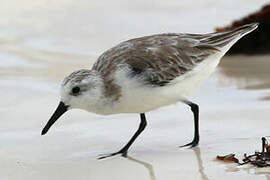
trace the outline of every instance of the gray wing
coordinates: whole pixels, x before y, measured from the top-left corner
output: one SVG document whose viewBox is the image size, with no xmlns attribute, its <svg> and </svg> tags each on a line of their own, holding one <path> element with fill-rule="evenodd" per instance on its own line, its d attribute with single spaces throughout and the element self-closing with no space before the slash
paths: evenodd
<svg viewBox="0 0 270 180">
<path fill-rule="evenodd" d="M 181 34 L 161 34 L 134 39 L 124 42 L 113 48 L 107 51 L 99 57 L 98 61 L 94 64 L 93 69 L 98 71 L 105 77 L 107 77 L 115 71 L 118 65 L 126 64 L 131 68 L 130 75 L 131 77 L 136 76 L 142 76 L 146 83 L 153 85 L 163 86 L 175 78 L 191 70 L 200 62 L 210 55 L 215 53 L 219 50 L 212 46 L 201 43 L 197 36 Z"/>
<path fill-rule="evenodd" d="M 220 52 L 220 49 L 225 46 L 236 38 L 250 30 L 251 32 L 251 25 L 247 27 L 243 27 L 230 31 L 216 33 L 204 34 L 162 34 L 133 39 L 124 42 L 107 51 L 100 56 L 95 64 L 94 63 L 93 69 L 99 71 L 103 76 L 108 78 L 112 72 L 116 70 L 117 66 L 122 65 L 127 65 L 131 69 L 130 73 L 130 77 L 139 76 L 143 77 L 144 82 L 152 85 L 163 86 L 178 77 L 190 71 L 209 56 Z"/>
</svg>

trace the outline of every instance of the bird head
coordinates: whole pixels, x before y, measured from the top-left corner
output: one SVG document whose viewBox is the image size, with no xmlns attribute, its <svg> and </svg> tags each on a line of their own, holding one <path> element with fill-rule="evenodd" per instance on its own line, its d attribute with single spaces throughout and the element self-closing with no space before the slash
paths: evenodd
<svg viewBox="0 0 270 180">
<path fill-rule="evenodd" d="M 66 77 L 63 81 L 61 85 L 60 96 L 60 101 L 58 106 L 53 114 L 42 131 L 42 135 L 46 134 L 52 125 L 66 112 L 71 109 L 83 109 L 91 112 L 91 109 L 97 108 L 96 107 L 97 102 L 101 99 L 103 91 L 103 82 L 99 75 L 96 71 L 90 70 L 80 69 L 82 70 L 75 71 Z"/>
</svg>

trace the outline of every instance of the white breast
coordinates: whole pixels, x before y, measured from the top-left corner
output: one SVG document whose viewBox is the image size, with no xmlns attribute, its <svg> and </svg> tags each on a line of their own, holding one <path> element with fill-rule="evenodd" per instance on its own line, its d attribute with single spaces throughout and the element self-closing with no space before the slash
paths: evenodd
<svg viewBox="0 0 270 180">
<path fill-rule="evenodd" d="M 136 79 L 132 79 L 127 76 L 127 72 L 123 69 L 117 72 L 115 77 L 116 79 L 116 83 L 121 86 L 121 97 L 118 101 L 107 104 L 103 109 L 101 114 L 131 113 L 141 113 L 146 112 L 168 105 L 173 104 L 179 101 L 185 100 L 187 96 L 200 86 L 203 81 L 213 72 L 215 68 L 218 64 L 220 58 L 214 57 L 209 57 L 209 59 L 205 60 L 190 72 L 172 81 L 172 83 L 165 86 L 160 87 L 156 87 L 143 84 L 140 80 Z"/>
<path fill-rule="evenodd" d="M 189 72 L 174 79 L 171 83 L 164 86 L 158 87 L 152 87 L 148 85 L 143 84 L 141 80 L 135 78 L 131 79 L 128 75 L 128 69 L 123 68 L 117 71 L 115 75 L 116 83 L 121 86 L 121 97 L 118 102 L 113 102 L 103 108 L 103 114 L 128 113 L 141 113 L 146 112 L 168 105 L 173 104 L 180 101 L 186 100 L 186 97 L 191 94 L 200 87 L 200 86 L 209 75 L 214 72 L 215 69 L 223 56 L 228 50 L 237 40 L 237 39 L 221 49 L 218 53 L 208 57 Z"/>
</svg>

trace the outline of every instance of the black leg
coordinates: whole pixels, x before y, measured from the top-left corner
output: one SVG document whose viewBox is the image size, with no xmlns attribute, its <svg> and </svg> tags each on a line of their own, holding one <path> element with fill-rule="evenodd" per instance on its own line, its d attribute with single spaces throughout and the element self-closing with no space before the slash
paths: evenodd
<svg viewBox="0 0 270 180">
<path fill-rule="evenodd" d="M 187 101 L 183 102 L 190 106 L 194 116 L 194 137 L 192 141 L 192 142 L 189 143 L 185 145 L 179 147 L 184 147 L 189 146 L 194 147 L 198 145 L 199 141 L 199 107 L 198 105 L 194 103 L 189 101 Z"/>
<path fill-rule="evenodd" d="M 144 113 L 141 113 L 140 116 L 141 121 L 138 129 L 131 139 L 129 141 L 122 149 L 117 152 L 105 155 L 103 155 L 97 159 L 102 159 L 120 154 L 124 157 L 127 157 L 127 154 L 128 150 L 133 143 L 140 134 L 145 128 L 147 124 L 146 118 Z"/>
</svg>

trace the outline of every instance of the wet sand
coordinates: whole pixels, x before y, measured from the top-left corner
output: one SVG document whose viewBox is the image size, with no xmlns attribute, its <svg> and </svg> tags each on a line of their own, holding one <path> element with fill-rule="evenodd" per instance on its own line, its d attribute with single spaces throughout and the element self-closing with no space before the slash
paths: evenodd
<svg viewBox="0 0 270 180">
<path fill-rule="evenodd" d="M 80 179 L 188 179 L 255 179 L 267 179 L 270 172 L 268 168 L 259 169 L 249 166 L 239 167 L 235 165 L 222 163 L 215 160 L 216 155 L 235 153 L 240 157 L 245 153 L 251 153 L 255 150 L 260 150 L 260 138 L 269 134 L 268 128 L 270 124 L 268 114 L 270 102 L 261 100 L 265 96 L 269 94 L 269 89 L 245 89 L 241 78 L 246 74 L 226 76 L 231 62 L 235 66 L 242 67 L 245 58 L 247 67 L 255 63 L 246 57 L 242 56 L 237 58 L 238 63 L 234 63 L 235 58 L 225 57 L 219 69 L 204 85 L 193 100 L 201 106 L 201 141 L 199 147 L 194 149 L 178 148 L 192 139 L 193 131 L 192 113 L 186 105 L 178 104 L 147 113 L 149 124 L 146 130 L 130 150 L 130 157 L 126 159 L 121 157 L 116 157 L 100 161 L 96 159 L 99 154 L 112 152 L 124 145 L 138 126 L 138 116 L 125 114 L 109 116 L 99 116 L 79 110 L 73 110 L 62 117 L 46 136 L 40 136 L 40 132 L 50 116 L 58 102 L 58 86 L 53 82 L 25 80 L 14 80 L 1 78 L 1 90 L 5 95 L 1 104 L 0 150 L 1 168 L 0 178 L 5 179 L 72 179 L 80 177 Z M 253 83 L 258 81 L 256 73 L 246 82 Z M 237 82 L 242 82 L 239 90 Z M 261 82 L 268 80 L 260 78 Z"/>
<path fill-rule="evenodd" d="M 23 179 L 49 179 L 53 180 L 62 179 L 112 179 L 143 180 L 208 179 L 265 180 L 270 179 L 270 168 L 264 168 L 260 169 L 247 165 L 241 167 L 216 161 L 215 156 L 236 153 L 240 159 L 244 153 L 251 153 L 261 148 L 260 137 L 270 135 L 269 131 L 270 123 L 268 114 L 270 105 L 269 97 L 270 93 L 269 68 L 270 56 L 242 56 L 224 57 L 216 72 L 207 80 L 199 91 L 190 99 L 200 105 L 200 124 L 201 142 L 197 148 L 191 149 L 178 147 L 191 141 L 193 136 L 193 117 L 189 107 L 182 104 L 178 104 L 166 107 L 147 113 L 148 125 L 146 129 L 130 149 L 130 157 L 126 159 L 119 156 L 103 160 L 96 160 L 99 154 L 114 152 L 123 146 L 137 129 L 139 122 L 139 117 L 135 114 L 123 114 L 108 116 L 101 116 L 78 110 L 73 110 L 65 114 L 55 125 L 45 137 L 40 135 L 41 130 L 53 112 L 58 103 L 59 93 L 59 83 L 65 75 L 79 68 L 90 68 L 94 61 L 101 52 L 122 40 L 132 37 L 164 31 L 174 32 L 178 31 L 201 32 L 211 31 L 218 22 L 226 23 L 235 18 L 231 14 L 238 16 L 245 13 L 255 7 L 254 3 L 249 1 L 243 6 L 238 6 L 243 1 L 238 1 L 234 4 L 209 0 L 205 5 L 202 1 L 197 8 L 187 4 L 181 8 L 194 8 L 198 10 L 191 18 L 188 11 L 179 12 L 175 7 L 179 5 L 179 1 L 171 1 L 165 5 L 161 3 L 153 7 L 144 5 L 140 2 L 132 7 L 124 3 L 119 7 L 111 4 L 101 12 L 97 10 L 102 5 L 96 1 L 90 12 L 85 6 L 86 0 L 78 4 L 67 1 L 62 4 L 42 4 L 40 0 L 28 6 L 8 10 L 3 8 L 13 6 L 8 2 L 0 9 L 0 14 L 7 19 L 0 19 L 0 54 L 0 92 L 2 96 L 0 103 L 0 112 L 1 116 L 0 127 L 0 179 L 18 180 Z M 211 17 L 218 10 L 221 14 L 220 19 L 209 19 L 207 27 L 202 21 L 191 25 L 199 17 Z M 144 17 L 150 18 L 154 16 L 159 18 L 146 25 L 140 21 Z M 177 16 L 187 20 L 181 22 L 169 21 L 169 19 Z M 126 24 L 126 28 L 121 28 L 117 24 Z M 225 5 L 230 12 L 222 11 Z M 87 22 L 77 20 L 87 17 Z M 124 11 L 128 6 L 132 11 Z M 234 11 L 232 7 L 241 7 Z M 189 22 L 185 17 L 190 17 Z M 230 18 L 224 16 L 230 14 Z M 257 1 L 256 6 L 260 7 Z M 205 9 L 200 11 L 201 7 Z"/>
</svg>

